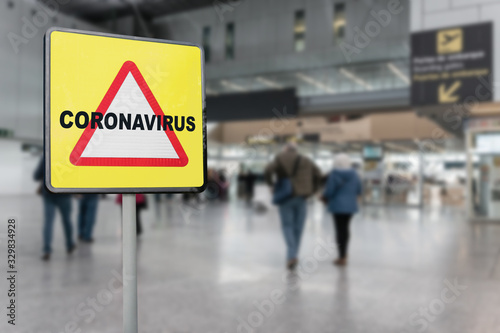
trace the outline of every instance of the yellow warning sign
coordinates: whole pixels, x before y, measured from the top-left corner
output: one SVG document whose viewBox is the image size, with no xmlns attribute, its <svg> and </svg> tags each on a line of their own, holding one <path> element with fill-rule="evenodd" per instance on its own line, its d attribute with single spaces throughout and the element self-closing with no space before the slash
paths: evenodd
<svg viewBox="0 0 500 333">
<path fill-rule="evenodd" d="M 195 45 L 156 40 L 69 30 L 53 29 L 46 34 L 46 129 L 45 133 L 46 175 L 46 185 L 53 192 L 117 192 L 124 193 L 147 192 L 173 192 L 200 191 L 204 187 L 206 174 L 206 147 L 204 111 L 203 50 Z"/>
<path fill-rule="evenodd" d="M 437 42 L 437 53 L 440 54 L 455 53 L 462 52 L 463 46 L 463 33 L 462 29 L 456 28 L 458 29 L 450 29 L 438 31 L 436 40 Z"/>
</svg>

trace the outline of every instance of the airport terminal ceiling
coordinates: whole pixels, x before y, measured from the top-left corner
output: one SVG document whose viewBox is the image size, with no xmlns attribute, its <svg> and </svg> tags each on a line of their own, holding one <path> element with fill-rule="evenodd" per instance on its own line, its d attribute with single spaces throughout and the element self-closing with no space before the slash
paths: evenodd
<svg viewBox="0 0 500 333">
<path fill-rule="evenodd" d="M 78 17 L 91 22 L 97 22 L 128 15 L 140 13 L 142 17 L 148 19 L 160 16 L 198 8 L 211 5 L 214 1 L 212 0 L 96 0 L 72 0 L 61 6 L 61 11 L 66 14 Z M 49 3 L 51 0 L 37 0 L 43 3 Z"/>
<path fill-rule="evenodd" d="M 266 91 L 278 91 L 290 88 L 296 89 L 300 111 L 308 114 L 360 110 L 384 110 L 401 108 L 409 105 L 407 89 L 409 85 L 408 41 L 400 36 L 406 36 L 405 31 L 399 31 L 397 37 L 386 40 L 380 37 L 380 42 L 384 43 L 385 57 L 378 53 L 371 56 L 369 51 L 363 54 L 369 58 L 352 63 L 321 57 L 312 49 L 303 54 L 310 54 L 309 59 L 326 58 L 320 61 L 304 61 L 299 55 L 289 54 L 288 57 L 296 57 L 297 66 L 293 69 L 284 70 L 279 66 L 275 68 L 267 68 L 263 71 L 254 66 L 236 66 L 243 70 L 248 67 L 254 69 L 248 74 L 226 71 L 232 64 L 225 61 L 219 62 L 213 59 L 207 63 L 206 82 L 206 93 L 210 98 L 228 94 Z M 119 17 L 136 18 L 140 23 L 130 23 L 133 27 L 130 33 L 149 34 L 156 30 L 149 23 L 165 22 L 161 18 L 179 12 L 188 12 L 193 9 L 207 7 L 204 15 L 211 17 L 217 14 L 209 7 L 215 5 L 214 1 L 192 0 L 188 1 L 170 0 L 163 1 L 153 0 L 116 0 L 94 1 L 75 0 L 62 5 L 61 9 L 64 13 L 82 18 L 87 21 L 98 23 L 113 20 Z M 176 29 L 159 30 L 167 35 L 163 38 L 199 42 L 198 29 L 190 30 L 188 35 L 178 35 L 185 30 L 182 24 L 175 24 Z M 238 38 L 250 38 L 239 29 Z M 360 3 L 351 8 L 365 8 Z M 237 61 L 242 61 L 240 52 Z M 199 24 L 210 24 L 202 20 Z M 197 19 L 195 13 L 190 19 Z M 238 25 L 244 24 L 236 19 Z M 335 50 L 337 55 L 342 52 Z M 43 2 L 51 0 L 37 0 Z"/>
</svg>

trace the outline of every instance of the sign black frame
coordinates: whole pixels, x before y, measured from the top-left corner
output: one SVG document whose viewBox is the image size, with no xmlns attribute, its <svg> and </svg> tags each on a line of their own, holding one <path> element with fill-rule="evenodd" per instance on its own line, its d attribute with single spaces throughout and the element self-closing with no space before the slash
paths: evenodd
<svg viewBox="0 0 500 333">
<path fill-rule="evenodd" d="M 57 193 L 75 194 L 84 193 L 107 194 L 126 194 L 149 193 L 201 193 L 206 189 L 207 183 L 207 131 L 206 126 L 207 122 L 206 109 L 205 72 L 204 50 L 202 46 L 197 44 L 191 43 L 167 40 L 114 34 L 56 27 L 52 27 L 45 32 L 44 41 L 44 91 L 43 134 L 45 173 L 45 178 L 43 183 L 50 192 Z M 200 49 L 202 102 L 202 122 L 203 144 L 203 184 L 199 187 L 144 187 L 132 188 L 128 187 L 118 188 L 56 188 L 51 185 L 50 131 L 50 86 L 51 42 L 50 38 L 52 33 L 56 31 L 94 36 L 124 39 L 136 41 L 142 41 L 196 47 Z"/>
<path fill-rule="evenodd" d="M 410 105 L 416 107 L 422 107 L 436 105 L 448 105 L 458 103 L 464 103 L 467 98 L 474 95 L 466 92 L 477 89 L 477 87 L 486 85 L 480 82 L 477 77 L 456 78 L 442 79 L 426 82 L 414 82 L 414 58 L 419 57 L 432 56 L 436 57 L 441 55 L 437 53 L 437 36 L 438 32 L 448 30 L 461 29 L 463 34 L 463 52 L 479 51 L 479 49 L 471 50 L 467 50 L 467 45 L 482 46 L 481 50 L 485 52 L 486 56 L 481 67 L 485 67 L 489 69 L 489 73 L 486 80 L 487 84 L 491 85 L 493 81 L 494 65 L 494 35 L 493 22 L 489 21 L 459 26 L 452 26 L 420 31 L 411 34 L 410 75 Z M 439 84 L 444 84 L 448 88 L 452 82 L 460 79 L 463 84 L 459 89 L 465 89 L 465 93 L 461 93 L 458 101 L 451 103 L 439 103 Z M 481 101 L 493 101 L 493 89 L 489 89 L 490 95 L 486 98 L 482 98 Z M 478 35 L 482 38 L 476 39 L 471 37 Z M 440 54 L 445 55 L 454 54 L 453 52 Z M 485 37 L 488 40 L 484 42 Z M 471 68 L 469 69 L 474 69 L 478 66 Z M 465 71 L 470 68 L 464 68 Z"/>
</svg>

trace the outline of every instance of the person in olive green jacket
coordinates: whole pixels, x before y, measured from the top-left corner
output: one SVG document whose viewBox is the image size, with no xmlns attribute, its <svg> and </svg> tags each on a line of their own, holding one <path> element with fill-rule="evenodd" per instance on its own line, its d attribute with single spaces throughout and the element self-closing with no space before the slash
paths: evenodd
<svg viewBox="0 0 500 333">
<path fill-rule="evenodd" d="M 295 269 L 298 262 L 298 255 L 300 246 L 300 242 L 307 214 L 306 205 L 306 199 L 315 193 L 319 188 L 321 177 L 321 172 L 314 162 L 307 157 L 299 153 L 295 144 L 288 144 L 282 152 L 278 154 L 271 163 L 267 165 L 265 172 L 266 180 L 269 186 L 274 186 L 275 180 L 282 178 L 290 178 L 293 189 L 293 195 L 283 202 L 279 204 L 279 210 L 283 232 L 287 248 L 287 267 L 291 270 Z"/>
</svg>

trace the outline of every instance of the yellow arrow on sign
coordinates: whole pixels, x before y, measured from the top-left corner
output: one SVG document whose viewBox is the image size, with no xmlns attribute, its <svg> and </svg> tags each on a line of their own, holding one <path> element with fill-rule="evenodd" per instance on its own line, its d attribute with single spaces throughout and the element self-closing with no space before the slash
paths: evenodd
<svg viewBox="0 0 500 333">
<path fill-rule="evenodd" d="M 461 86 L 461 81 L 456 81 L 447 89 L 446 90 L 446 85 L 444 83 L 439 86 L 438 96 L 439 100 L 439 103 L 452 103 L 457 102 L 460 97 L 459 95 L 454 95 L 454 94 Z"/>
</svg>

